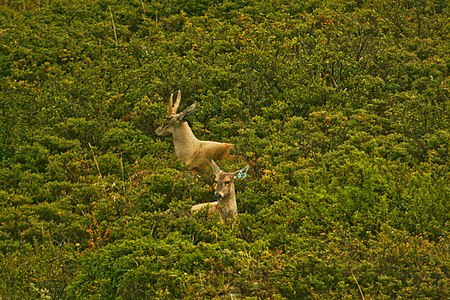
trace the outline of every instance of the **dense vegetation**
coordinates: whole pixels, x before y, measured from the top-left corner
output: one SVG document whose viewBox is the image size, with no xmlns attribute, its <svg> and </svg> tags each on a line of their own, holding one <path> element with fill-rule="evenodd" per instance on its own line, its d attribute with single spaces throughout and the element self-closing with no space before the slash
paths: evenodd
<svg viewBox="0 0 450 300">
<path fill-rule="evenodd" d="M 9 0 L 0 5 L 0 299 L 230 299 L 450 299 L 450 102 L 449 98 L 450 30 L 448 2 L 443 0 L 305 1 L 265 0 L 188 1 L 110 0 Z M 235 143 L 245 161 L 218 163 L 223 170 L 231 171 L 250 164 L 250 175 L 236 184 L 240 220 L 224 224 L 189 212 L 191 205 L 212 200 L 213 174 L 196 174 L 176 160 L 171 139 L 161 139 L 153 132 L 162 122 L 170 94 L 180 89 L 183 93 L 182 107 L 197 101 L 200 108 L 189 118 L 194 132 L 199 138 Z"/>
</svg>

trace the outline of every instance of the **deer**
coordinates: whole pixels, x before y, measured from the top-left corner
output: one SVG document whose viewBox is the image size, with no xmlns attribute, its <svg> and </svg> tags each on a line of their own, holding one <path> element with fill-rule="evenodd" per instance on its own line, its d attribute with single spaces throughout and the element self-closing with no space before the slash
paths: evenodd
<svg viewBox="0 0 450 300">
<path fill-rule="evenodd" d="M 238 215 L 237 205 L 235 191 L 235 179 L 246 178 L 249 167 L 248 165 L 241 169 L 233 172 L 225 172 L 221 170 L 213 160 L 211 160 L 211 164 L 215 177 L 215 184 L 216 182 L 214 196 L 217 201 L 197 204 L 191 207 L 191 212 L 195 213 L 205 208 L 207 209 L 207 215 L 212 216 L 218 214 L 221 222 L 224 223 L 228 219 L 236 219 Z"/>
<path fill-rule="evenodd" d="M 176 157 L 192 169 L 203 170 L 209 165 L 211 164 L 211 160 L 221 160 L 231 155 L 228 153 L 234 146 L 234 144 L 199 140 L 194 134 L 185 118 L 194 113 L 198 103 L 195 102 L 180 113 L 177 113 L 181 99 L 181 90 L 178 90 L 177 98 L 175 103 L 172 107 L 173 98 L 173 94 L 170 96 L 168 109 L 163 124 L 154 131 L 158 136 L 165 137 L 172 135 L 175 152 Z"/>
</svg>

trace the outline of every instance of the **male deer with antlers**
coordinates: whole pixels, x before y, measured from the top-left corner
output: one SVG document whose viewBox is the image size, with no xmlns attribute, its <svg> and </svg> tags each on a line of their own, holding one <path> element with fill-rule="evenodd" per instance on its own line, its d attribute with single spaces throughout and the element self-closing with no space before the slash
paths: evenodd
<svg viewBox="0 0 450 300">
<path fill-rule="evenodd" d="M 176 155 L 180 160 L 193 169 L 203 170 L 207 166 L 211 164 L 211 160 L 219 160 L 223 159 L 229 155 L 229 151 L 233 148 L 233 144 L 210 141 L 203 141 L 196 138 L 189 125 L 184 119 L 195 111 L 197 104 L 196 102 L 181 112 L 177 114 L 181 99 L 181 90 L 179 90 L 176 101 L 174 106 L 172 108 L 173 94 L 170 97 L 168 110 L 164 122 L 155 132 L 159 136 L 163 136 L 164 137 L 172 135 Z"/>
<path fill-rule="evenodd" d="M 235 179 L 238 178 L 238 179 L 246 177 L 249 166 L 247 166 L 237 171 L 228 173 L 221 170 L 212 159 L 211 165 L 216 176 L 215 180 L 216 184 L 214 196 L 218 200 L 214 202 L 202 203 L 195 205 L 191 208 L 191 212 L 196 212 L 204 208 L 208 208 L 207 212 L 209 216 L 219 213 L 219 217 L 222 222 L 229 218 L 235 219 L 238 215 L 235 191 Z"/>
</svg>

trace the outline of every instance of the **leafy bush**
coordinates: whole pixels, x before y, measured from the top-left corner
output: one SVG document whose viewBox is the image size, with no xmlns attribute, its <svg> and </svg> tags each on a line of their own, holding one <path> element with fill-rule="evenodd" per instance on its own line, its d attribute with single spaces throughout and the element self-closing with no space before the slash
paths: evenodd
<svg viewBox="0 0 450 300">
<path fill-rule="evenodd" d="M 449 134 L 448 5 L 442 1 L 314 1 L 174 1 L 164 4 L 152 1 L 21 1 L 0 3 L 0 245 L 0 299 L 121 299 L 240 298 L 245 299 L 368 298 L 449 299 L 450 274 L 448 246 L 450 205 Z M 180 109 L 197 101 L 198 109 L 188 120 L 197 138 L 235 143 L 234 152 L 241 160 L 218 162 L 221 169 L 232 170 L 250 164 L 249 176 L 236 182 L 239 220 L 223 224 L 203 213 L 192 215 L 189 208 L 194 204 L 214 201 L 213 172 L 194 173 L 175 158 L 171 139 L 158 138 L 154 132 L 164 119 L 170 94 L 180 89 L 183 96 Z"/>
</svg>

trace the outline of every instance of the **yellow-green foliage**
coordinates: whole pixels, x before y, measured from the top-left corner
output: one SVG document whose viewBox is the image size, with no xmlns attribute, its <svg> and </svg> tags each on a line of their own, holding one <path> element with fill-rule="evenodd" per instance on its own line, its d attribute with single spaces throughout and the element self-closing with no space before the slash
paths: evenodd
<svg viewBox="0 0 450 300">
<path fill-rule="evenodd" d="M 446 299 L 450 298 L 450 150 L 449 49 L 448 3 L 437 0 L 409 1 L 287 1 L 281 0 L 247 1 L 170 1 L 62 0 L 35 1 L 1 1 L 0 12 L 0 299 Z M 195 174 L 175 158 L 172 140 L 158 138 L 154 132 L 164 119 L 169 95 L 180 89 L 183 93 L 182 108 L 196 101 L 200 107 L 188 119 L 197 138 L 235 143 L 240 162 L 218 162 L 222 170 L 234 170 L 250 164 L 249 176 L 236 182 L 239 221 L 223 224 L 202 214 L 190 215 L 190 206 L 213 200 L 213 173 Z"/>
</svg>

